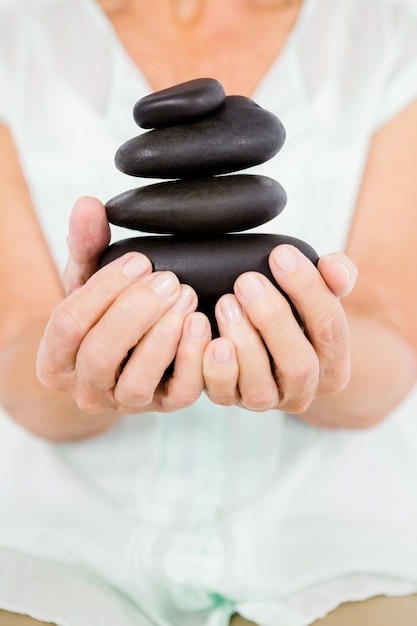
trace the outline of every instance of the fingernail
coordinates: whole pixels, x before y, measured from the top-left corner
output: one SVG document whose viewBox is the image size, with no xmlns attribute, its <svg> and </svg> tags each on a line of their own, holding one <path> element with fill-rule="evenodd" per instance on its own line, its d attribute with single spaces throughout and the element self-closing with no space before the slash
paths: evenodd
<svg viewBox="0 0 417 626">
<path fill-rule="evenodd" d="M 265 287 L 261 281 L 256 275 L 248 274 L 238 279 L 238 281 L 236 285 L 236 289 L 241 296 L 246 299 L 252 301 L 257 299 L 263 295 L 265 291 Z"/>
<path fill-rule="evenodd" d="M 229 362 L 232 356 L 232 351 L 230 347 L 228 346 L 222 346 L 220 347 L 216 347 L 213 352 L 216 363 L 221 364 L 225 364 Z"/>
<path fill-rule="evenodd" d="M 182 286 L 180 294 L 173 306 L 173 308 L 179 311 L 185 311 L 189 308 L 192 303 L 194 299 L 194 292 L 192 288 L 188 286 Z"/>
<path fill-rule="evenodd" d="M 272 256 L 273 260 L 277 266 L 282 272 L 289 273 L 295 270 L 297 265 L 297 260 L 295 254 L 288 247 L 281 245 L 274 251 Z"/>
<path fill-rule="evenodd" d="M 141 255 L 136 255 L 132 257 L 122 265 L 122 272 L 128 277 L 133 279 L 138 278 L 144 275 L 149 268 L 149 262 L 146 258 Z"/>
<path fill-rule="evenodd" d="M 333 261 L 338 267 L 342 268 L 349 280 L 352 280 L 352 276 L 351 272 L 344 262 L 342 262 L 337 259 L 333 259 Z"/>
<path fill-rule="evenodd" d="M 241 308 L 239 304 L 233 296 L 225 296 L 220 303 L 220 307 L 223 317 L 229 322 L 235 323 L 240 321 L 243 317 L 243 313 Z"/>
<path fill-rule="evenodd" d="M 333 253 L 333 255 L 329 255 L 332 260 L 340 267 L 342 267 L 348 277 L 350 281 L 356 281 L 357 276 L 358 272 L 356 265 L 348 258 L 343 254 Z"/>
<path fill-rule="evenodd" d="M 173 273 L 169 272 L 163 272 L 158 274 L 152 279 L 150 284 L 152 288 L 156 293 L 162 297 L 167 297 L 173 295 L 178 288 L 179 282 L 177 278 Z"/>
<path fill-rule="evenodd" d="M 196 314 L 191 317 L 189 327 L 190 336 L 194 339 L 202 339 L 206 336 L 207 330 L 207 321 L 204 315 L 200 314 Z"/>
</svg>

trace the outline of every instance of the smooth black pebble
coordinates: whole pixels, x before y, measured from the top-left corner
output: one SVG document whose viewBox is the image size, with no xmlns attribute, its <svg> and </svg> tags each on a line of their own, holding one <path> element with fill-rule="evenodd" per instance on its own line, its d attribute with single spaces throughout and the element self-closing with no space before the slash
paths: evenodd
<svg viewBox="0 0 417 626">
<path fill-rule="evenodd" d="M 259 106 L 250 99 L 243 96 L 227 96 L 221 105 L 216 110 L 197 121 L 154 129 L 127 141 L 116 151 L 115 164 L 123 172 L 133 176 L 153 178 L 190 178 L 203 177 L 232 172 L 258 165 L 272 158 L 281 148 L 285 140 L 285 130 L 280 120 L 273 114 Z"/>
<path fill-rule="evenodd" d="M 139 126 L 146 129 L 183 123 L 200 117 L 214 110 L 220 106 L 226 96 L 223 86 L 217 80 L 209 78 L 201 78 L 185 82 L 145 96 L 135 104 L 133 111 L 134 120 Z"/>
<path fill-rule="evenodd" d="M 131 229 L 154 233 L 193 234 L 224 233 L 250 229 L 269 221 L 278 215 L 285 207 L 287 196 L 282 186 L 272 178 L 258 175 L 236 174 L 232 175 L 200 179 L 180 180 L 159 183 L 130 190 L 117 195 L 106 203 L 107 218 L 113 224 Z"/>
<path fill-rule="evenodd" d="M 290 244 L 295 246 L 316 265 L 319 257 L 314 249 L 307 243 L 296 238 L 280 234 L 247 233 L 249 234 L 227 234 L 210 237 L 183 237 L 174 235 L 133 237 L 112 243 L 101 255 L 100 262 L 101 267 L 124 254 L 132 251 L 141 252 L 150 258 L 155 271 L 169 270 L 175 273 L 181 282 L 191 285 L 201 298 L 207 300 L 217 299 L 223 294 L 233 292 L 233 285 L 239 275 L 247 271 L 256 271 L 263 274 L 276 284 L 269 268 L 268 259 L 273 248 L 281 244 Z"/>
</svg>

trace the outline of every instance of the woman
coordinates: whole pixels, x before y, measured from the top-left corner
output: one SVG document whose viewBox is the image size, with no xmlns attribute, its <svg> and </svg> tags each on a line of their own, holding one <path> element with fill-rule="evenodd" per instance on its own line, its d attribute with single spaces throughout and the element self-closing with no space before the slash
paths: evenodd
<svg viewBox="0 0 417 626">
<path fill-rule="evenodd" d="M 379 596 L 399 596 L 335 610 L 322 624 L 341 624 L 345 610 L 354 610 L 354 623 L 381 624 L 391 609 L 403 625 L 417 614 L 415 470 L 415 383 L 417 367 L 415 248 L 417 47 L 414 41 L 416 13 L 401 0 L 318 0 L 169 2 L 109 1 L 42 0 L 1 8 L 0 202 L 1 236 L 1 402 L 11 418 L 2 420 L 1 552 L 0 607 L 58 624 L 156 624 L 240 620 L 295 626 L 312 624 L 343 603 Z M 282 181 L 289 195 L 288 208 L 270 228 L 306 239 L 320 252 L 345 248 L 347 254 L 323 255 L 317 270 L 290 246 L 275 249 L 271 255 L 271 271 L 297 307 L 307 333 L 303 335 L 279 292 L 255 272 L 243 275 L 216 308 L 221 337 L 212 340 L 207 319 L 196 311 L 197 296 L 170 273 L 152 273 L 148 259 L 131 253 L 96 273 L 98 256 L 108 243 L 109 233 L 102 202 L 120 191 L 127 181 L 112 165 L 114 149 L 133 134 L 130 109 L 142 95 L 199 76 L 214 76 L 228 92 L 250 96 L 283 119 L 289 140 L 280 155 L 258 169 Z M 58 279 L 70 201 L 87 193 L 99 197 L 78 200 L 71 217 L 64 287 Z M 177 365 L 167 385 L 159 383 L 174 354 Z M 125 352 L 134 346 L 134 352 L 121 372 Z M 13 614 L 4 613 L 5 624 L 13 624 Z"/>
</svg>

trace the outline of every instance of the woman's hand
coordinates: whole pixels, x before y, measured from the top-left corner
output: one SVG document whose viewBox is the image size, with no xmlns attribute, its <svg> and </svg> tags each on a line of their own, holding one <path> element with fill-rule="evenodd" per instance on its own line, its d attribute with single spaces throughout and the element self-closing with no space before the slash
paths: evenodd
<svg viewBox="0 0 417 626">
<path fill-rule="evenodd" d="M 63 278 L 68 295 L 53 311 L 39 349 L 37 368 L 39 378 L 45 385 L 72 395 L 80 409 L 96 414 L 111 409 L 125 413 L 135 413 L 152 410 L 171 411 L 190 405 L 199 397 L 203 388 L 202 364 L 204 351 L 211 337 L 209 323 L 205 316 L 196 312 L 197 296 L 191 287 L 181 284 L 172 272 L 152 272 L 150 260 L 140 253 L 129 253 L 97 271 L 99 255 L 108 244 L 109 232 L 103 204 L 92 198 L 83 198 L 77 203 L 71 218 L 68 244 L 70 256 Z M 174 360 L 173 373 L 165 379 L 164 373 Z"/>
<path fill-rule="evenodd" d="M 235 404 L 257 411 L 276 408 L 293 413 L 303 413 L 318 396 L 337 392 L 344 388 L 349 380 L 350 367 L 348 326 L 339 298 L 351 291 L 356 278 L 356 268 L 346 256 L 340 253 L 321 257 L 317 268 L 293 246 L 281 245 L 271 252 L 270 265 L 274 278 L 291 300 L 302 323 L 301 327 L 285 298 L 264 275 L 250 272 L 244 274 L 236 280 L 234 293 L 223 296 L 217 304 L 216 315 L 221 336 L 211 342 L 206 351 L 204 365 L 206 390 L 213 402 L 220 404 Z"/>
</svg>

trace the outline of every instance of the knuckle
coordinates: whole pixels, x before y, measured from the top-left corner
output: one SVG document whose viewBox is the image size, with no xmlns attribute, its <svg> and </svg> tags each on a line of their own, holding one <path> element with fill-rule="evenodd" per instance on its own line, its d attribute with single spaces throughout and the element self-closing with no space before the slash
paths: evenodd
<svg viewBox="0 0 417 626">
<path fill-rule="evenodd" d="M 71 344 L 76 344 L 83 338 L 83 328 L 82 317 L 76 309 L 70 307 L 65 299 L 61 304 L 61 305 L 54 310 L 51 315 L 47 331 L 49 335 L 53 334 L 61 338 L 61 341 L 65 341 Z"/>
<path fill-rule="evenodd" d="M 95 365 L 99 362 L 96 360 L 86 360 L 83 368 L 78 368 L 78 376 L 85 381 L 86 385 L 94 389 L 100 393 L 105 393 L 116 384 L 117 372 L 112 369 L 107 369 L 102 361 L 99 367 Z"/>
<path fill-rule="evenodd" d="M 133 315 L 137 317 L 139 310 L 146 319 L 147 315 L 151 316 L 155 309 L 156 305 L 156 299 L 151 289 L 146 281 L 138 281 L 131 284 L 117 295 L 116 302 L 118 313 L 121 318 L 128 318 Z"/>
<path fill-rule="evenodd" d="M 307 351 L 301 351 L 291 362 L 287 363 L 285 370 L 281 373 L 281 377 L 286 381 L 288 381 L 288 386 L 292 389 L 300 390 L 301 389 L 313 389 L 318 386 L 319 376 L 319 368 L 320 366 L 317 354 L 312 349 Z"/>
<path fill-rule="evenodd" d="M 175 320 L 174 316 L 166 314 L 166 317 L 162 323 L 155 324 L 152 329 L 152 339 L 155 345 L 163 346 L 165 351 L 169 350 L 173 357 L 177 348 L 180 339 L 182 328 L 182 319 Z M 172 309 L 168 312 L 172 314 Z"/>
<path fill-rule="evenodd" d="M 232 393 L 233 394 L 223 393 L 212 393 L 214 394 L 207 393 L 208 397 L 212 403 L 222 406 L 232 406 L 236 404 L 236 395 Z"/>
<path fill-rule="evenodd" d="M 291 312 L 291 308 L 285 297 L 281 294 L 277 294 L 276 300 L 272 306 L 262 306 L 251 311 L 250 316 L 256 327 L 264 331 L 278 327 L 281 324 L 285 322 Z"/>
<path fill-rule="evenodd" d="M 287 367 L 285 372 L 278 376 L 280 382 L 281 398 L 280 407 L 292 413 L 301 413 L 307 410 L 315 396 L 319 387 L 320 377 L 320 369 L 318 357 L 312 349 L 308 354 L 304 353 L 295 361 L 291 365 Z"/>
<path fill-rule="evenodd" d="M 66 371 L 65 373 L 61 371 L 58 365 L 53 357 L 45 347 L 41 344 L 36 361 L 36 375 L 39 381 L 46 387 L 60 391 L 67 392 L 71 385 L 71 376 L 72 372 Z"/>
<path fill-rule="evenodd" d="M 37 356 L 36 365 L 36 375 L 41 383 L 47 386 L 55 380 L 57 373 L 57 369 L 54 362 L 50 362 L 45 348 L 41 345 L 38 352 Z"/>
<path fill-rule="evenodd" d="M 201 394 L 201 392 L 193 389 L 182 389 L 174 392 L 164 401 L 163 405 L 165 410 L 170 411 L 174 411 L 191 406 L 195 402 L 197 401 Z"/>
<path fill-rule="evenodd" d="M 109 345 L 105 339 L 100 337 L 95 332 L 90 332 L 87 338 L 82 343 L 78 351 L 76 359 L 76 365 L 78 369 L 82 371 L 82 376 L 88 381 L 92 380 L 99 381 L 103 378 L 105 378 L 110 366 L 109 351 Z"/>
<path fill-rule="evenodd" d="M 36 369 L 36 374 L 38 379 L 45 387 L 59 391 L 67 392 L 68 388 L 68 383 L 65 377 L 59 375 L 56 371 L 52 371 L 40 365 Z"/>
<path fill-rule="evenodd" d="M 54 369 L 47 368 L 44 364 L 38 362 L 36 369 L 36 375 L 38 379 L 45 387 L 59 391 L 67 391 L 68 385 L 65 377 L 63 377 Z"/>
<path fill-rule="evenodd" d="M 271 386 L 268 388 L 264 386 L 260 388 L 254 388 L 242 394 L 241 403 L 244 408 L 254 411 L 265 411 L 274 408 L 278 403 L 278 392 L 275 386 Z"/>
<path fill-rule="evenodd" d="M 297 398 L 293 398 L 291 401 L 286 404 L 285 409 L 288 412 L 294 414 L 302 414 L 306 412 L 309 408 L 314 398 L 311 394 L 307 394 L 301 396 Z"/>
<path fill-rule="evenodd" d="M 313 330 L 315 343 L 323 349 L 336 346 L 346 342 L 347 338 L 347 326 L 344 314 L 342 309 L 339 307 L 329 312 L 326 316 L 320 319 L 315 325 Z"/>
<path fill-rule="evenodd" d="M 321 376 L 320 391 L 323 394 L 338 393 L 344 390 L 347 386 L 350 380 L 351 373 L 350 364 L 347 359 L 342 359 L 338 360 L 336 359 L 325 371 Z"/>
<path fill-rule="evenodd" d="M 183 407 L 192 405 L 201 395 L 201 390 L 191 389 L 181 389 L 180 391 L 176 391 L 174 395 L 174 403 L 179 407 Z"/>
<path fill-rule="evenodd" d="M 99 413 L 109 408 L 110 408 L 109 404 L 92 397 L 82 392 L 77 392 L 74 397 L 76 403 L 79 409 L 86 413 L 95 414 Z"/>
<path fill-rule="evenodd" d="M 127 289 L 123 292 L 117 297 L 117 307 L 118 313 L 121 318 L 126 318 L 133 313 L 137 313 L 138 309 L 138 296 L 140 296 L 136 288 L 136 284 Z"/>
<path fill-rule="evenodd" d="M 100 301 L 106 302 L 110 302 L 118 295 L 115 289 L 115 285 L 99 272 L 93 276 L 91 281 L 93 285 L 93 289 L 94 293 L 93 297 Z"/>
<path fill-rule="evenodd" d="M 304 389 L 308 392 L 310 392 L 317 389 L 319 382 L 319 361 L 316 355 L 313 353 L 310 358 L 306 358 L 304 362 L 298 367 L 293 377 L 296 388 L 300 389 Z"/>
<path fill-rule="evenodd" d="M 151 381 L 139 380 L 141 379 L 128 375 L 123 375 L 122 381 L 117 384 L 114 393 L 115 401 L 119 404 L 126 407 L 143 407 L 149 405 L 153 400 L 155 389 L 155 385 L 152 385 Z"/>
</svg>

